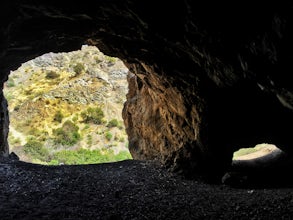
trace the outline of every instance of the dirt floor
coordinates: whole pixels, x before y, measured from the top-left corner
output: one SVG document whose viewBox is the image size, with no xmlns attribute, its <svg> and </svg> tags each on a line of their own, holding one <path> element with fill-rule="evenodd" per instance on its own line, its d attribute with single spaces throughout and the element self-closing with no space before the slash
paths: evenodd
<svg viewBox="0 0 293 220">
<path fill-rule="evenodd" d="M 2 159 L 0 161 L 0 219 L 20 219 L 24 220 L 45 219 L 64 219 L 68 220 L 81 219 L 188 219 L 293 219 L 293 186 L 287 186 L 253 187 L 253 185 L 237 188 L 222 184 L 207 184 L 194 180 L 189 180 L 167 171 L 162 167 L 152 163 L 132 160 L 98 165 L 58 166 L 46 166 L 30 164 L 14 160 Z"/>
</svg>

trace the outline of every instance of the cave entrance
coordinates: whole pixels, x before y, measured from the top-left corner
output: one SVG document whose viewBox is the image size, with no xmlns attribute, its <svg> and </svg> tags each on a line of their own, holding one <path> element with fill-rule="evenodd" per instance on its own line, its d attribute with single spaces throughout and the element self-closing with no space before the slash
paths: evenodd
<svg viewBox="0 0 293 220">
<path fill-rule="evenodd" d="M 258 144 L 253 147 L 249 148 L 241 148 L 233 153 L 233 160 L 251 160 L 265 156 L 273 152 L 274 151 L 279 150 L 279 148 L 272 144 L 265 143 L 259 144 Z"/>
<path fill-rule="evenodd" d="M 234 152 L 231 169 L 222 177 L 222 182 L 229 185 L 239 187 L 277 187 L 293 183 L 292 178 L 281 170 L 286 170 L 292 166 L 292 158 L 286 153 L 280 149 L 276 146 L 272 144 L 263 143 L 251 148 L 242 148 L 235 152 Z"/>
<path fill-rule="evenodd" d="M 96 47 L 84 45 L 80 50 L 67 53 L 48 53 L 22 64 L 20 68 L 10 73 L 9 78 L 4 86 L 4 94 L 8 102 L 10 121 L 8 140 L 10 151 L 16 153 L 22 161 L 49 165 L 70 164 L 88 164 L 118 161 L 131 158 L 128 148 L 128 141 L 122 117 L 122 110 L 128 90 L 127 76 L 128 70 L 120 59 L 104 55 Z"/>
</svg>

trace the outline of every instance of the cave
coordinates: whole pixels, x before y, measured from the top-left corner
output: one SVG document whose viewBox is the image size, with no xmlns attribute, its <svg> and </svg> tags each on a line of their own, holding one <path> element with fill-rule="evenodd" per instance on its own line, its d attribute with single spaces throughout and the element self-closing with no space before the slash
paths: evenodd
<svg viewBox="0 0 293 220">
<path fill-rule="evenodd" d="M 2 83 L 6 81 L 10 70 L 14 70 L 24 62 L 47 52 L 73 51 L 85 44 L 97 46 L 101 51 L 110 56 L 119 57 L 133 74 L 128 77 L 129 91 L 123 112 L 123 116 L 129 139 L 129 148 L 134 159 L 158 161 L 172 170 L 192 176 L 219 180 L 230 166 L 236 146 L 247 147 L 266 141 L 274 144 L 290 155 L 292 147 L 291 128 L 293 120 L 292 86 L 290 81 L 292 37 L 291 27 L 292 23 L 291 3 L 265 4 L 226 5 L 218 2 L 212 9 L 207 3 L 199 5 L 192 1 L 168 2 L 168 9 L 160 5 L 153 7 L 154 1 L 119 1 L 71 2 L 70 5 L 62 2 L 7 1 L 1 2 L 2 13 L 1 20 L 0 66 Z M 1 121 L 0 150 L 2 155 L 8 156 L 9 152 L 7 141 L 8 127 L 9 123 L 6 100 L 1 94 Z"/>
<path fill-rule="evenodd" d="M 69 219 L 99 217 L 106 219 L 289 219 L 293 216 L 292 173 L 292 155 L 293 93 L 291 77 L 292 65 L 293 3 L 289 1 L 259 3 L 246 1 L 242 3 L 206 2 L 173 0 L 158 5 L 158 1 L 108 0 L 85 1 L 5 0 L 0 2 L 0 72 L 1 87 L 0 102 L 0 173 L 1 197 L 1 209 L 0 216 L 4 219 L 43 219 L 54 218 Z M 77 50 L 84 44 L 96 46 L 105 54 L 122 60 L 131 73 L 128 77 L 129 89 L 122 113 L 129 141 L 129 149 L 134 160 L 120 163 L 73 167 L 62 166 L 55 168 L 29 165 L 15 162 L 9 151 L 7 140 L 9 121 L 7 102 L 3 95 L 3 83 L 7 81 L 9 72 L 18 68 L 22 63 L 49 52 L 67 52 Z M 233 153 L 240 148 L 247 148 L 263 142 L 275 144 L 280 150 L 261 161 L 264 166 L 257 167 L 258 160 L 251 161 L 246 165 L 232 162 Z M 288 187 L 281 190 L 265 188 L 258 190 L 252 186 L 271 181 Z M 238 190 L 229 188 L 220 182 L 243 187 L 249 179 L 248 188 Z M 220 188 L 205 183 L 221 184 Z M 183 176 L 174 178 L 175 173 Z"/>
</svg>

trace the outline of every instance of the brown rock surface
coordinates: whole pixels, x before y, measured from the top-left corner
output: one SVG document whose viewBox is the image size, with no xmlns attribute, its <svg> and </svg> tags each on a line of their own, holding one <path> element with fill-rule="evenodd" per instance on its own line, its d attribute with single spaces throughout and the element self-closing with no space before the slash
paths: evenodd
<svg viewBox="0 0 293 220">
<path fill-rule="evenodd" d="M 123 112 L 124 119 L 129 139 L 130 150 L 135 158 L 144 160 L 147 159 L 158 160 L 168 165 L 181 164 L 179 165 L 191 166 L 195 162 L 193 157 L 197 156 L 192 152 L 198 150 L 196 147 L 198 141 L 198 131 L 199 117 L 197 112 L 195 106 L 187 106 L 182 95 L 179 90 L 168 83 L 166 79 L 157 75 L 152 69 L 148 77 L 138 74 L 144 71 L 138 70 L 136 75 L 130 74 L 128 78 L 129 86 L 129 91 Z"/>
</svg>

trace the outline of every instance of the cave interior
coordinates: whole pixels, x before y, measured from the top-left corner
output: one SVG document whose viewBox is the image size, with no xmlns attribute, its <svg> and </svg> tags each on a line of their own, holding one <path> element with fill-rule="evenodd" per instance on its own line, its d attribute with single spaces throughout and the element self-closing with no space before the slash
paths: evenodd
<svg viewBox="0 0 293 220">
<path fill-rule="evenodd" d="M 48 52 L 67 52 L 79 49 L 84 44 L 97 46 L 103 53 L 120 58 L 132 73 L 128 76 L 129 90 L 122 114 L 129 139 L 129 149 L 134 159 L 158 161 L 173 171 L 181 172 L 187 175 L 219 180 L 231 167 L 233 152 L 240 148 L 250 147 L 260 143 L 269 143 L 274 144 L 283 151 L 286 156 L 281 158 L 290 158 L 292 147 L 291 129 L 293 122 L 293 93 L 290 72 L 292 68 L 292 3 L 238 4 L 215 3 L 212 8 L 207 2 L 201 5 L 191 0 L 182 1 L 176 0 L 160 6 L 152 0 L 144 1 L 120 0 L 104 1 L 74 1 L 69 4 L 65 1 L 1 1 L 0 38 L 0 64 L 2 88 L 11 70 L 17 69 L 22 63 Z M 9 127 L 9 118 L 6 101 L 2 92 L 0 98 L 1 123 L 0 128 L 0 151 L 2 156 L 6 157 L 10 154 L 7 139 Z M 283 162 L 288 166 L 289 162 Z"/>
</svg>

